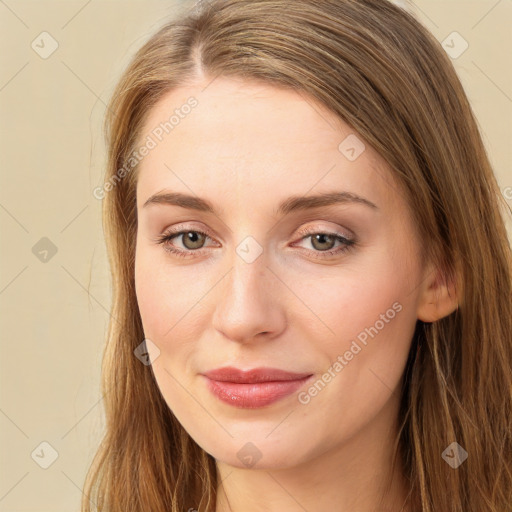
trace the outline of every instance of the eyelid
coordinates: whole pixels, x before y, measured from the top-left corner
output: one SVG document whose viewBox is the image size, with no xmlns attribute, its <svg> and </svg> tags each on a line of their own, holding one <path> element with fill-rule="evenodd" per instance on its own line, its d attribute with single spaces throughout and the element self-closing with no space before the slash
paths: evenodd
<svg viewBox="0 0 512 512">
<path fill-rule="evenodd" d="M 347 233 L 345 233 L 338 228 L 324 228 L 317 226 L 308 226 L 310 227 L 300 228 L 297 232 L 298 235 L 304 236 L 321 233 L 334 235 L 339 236 L 347 240 L 351 241 L 355 241 L 356 237 L 350 230 L 346 229 Z"/>
<path fill-rule="evenodd" d="M 303 227 L 297 230 L 297 235 L 301 236 L 301 239 L 308 235 L 322 233 L 339 236 L 349 241 L 356 241 L 355 235 L 349 230 L 345 228 L 349 233 L 349 234 L 343 232 L 338 229 L 326 228 L 319 227 L 319 226 L 310 225 L 307 227 Z M 196 228 L 196 226 L 186 224 L 179 224 L 165 229 L 162 236 L 171 235 L 186 231 L 192 231 L 202 233 L 206 235 L 211 239 L 217 238 L 212 231 L 205 227 Z"/>
<path fill-rule="evenodd" d="M 189 232 L 187 231 L 202 233 L 206 235 L 211 239 L 215 239 L 217 235 L 214 235 L 212 231 L 205 227 L 196 227 L 192 225 L 184 224 L 178 224 L 178 225 L 167 228 L 163 231 L 162 236 L 172 235 L 177 234 L 183 232 Z"/>
</svg>

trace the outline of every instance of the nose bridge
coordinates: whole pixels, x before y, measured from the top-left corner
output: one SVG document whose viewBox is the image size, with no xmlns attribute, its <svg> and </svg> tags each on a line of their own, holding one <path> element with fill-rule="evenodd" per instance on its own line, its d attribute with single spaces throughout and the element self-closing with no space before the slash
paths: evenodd
<svg viewBox="0 0 512 512">
<path fill-rule="evenodd" d="M 219 288 L 214 317 L 214 327 L 223 333 L 228 338 L 239 341 L 250 340 L 260 333 L 275 333 L 280 330 L 283 319 L 283 313 L 279 308 L 276 299 L 273 272 L 268 268 L 269 260 L 266 253 L 262 252 L 253 260 L 251 253 L 256 247 L 251 245 L 252 241 L 241 242 L 234 252 L 231 261 L 231 269 L 225 277 L 224 282 Z"/>
</svg>

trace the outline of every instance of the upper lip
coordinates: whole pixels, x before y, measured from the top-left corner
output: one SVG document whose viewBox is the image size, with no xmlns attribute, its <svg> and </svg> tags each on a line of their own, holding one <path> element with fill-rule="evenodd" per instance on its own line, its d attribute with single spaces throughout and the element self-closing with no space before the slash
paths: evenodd
<svg viewBox="0 0 512 512">
<path fill-rule="evenodd" d="M 213 380 L 218 381 L 240 383 L 253 383 L 277 381 L 289 381 L 302 379 L 313 374 L 305 373 L 297 373 L 285 371 L 280 369 L 263 367 L 246 370 L 242 370 L 232 367 L 223 367 L 203 373 L 203 375 Z"/>
</svg>

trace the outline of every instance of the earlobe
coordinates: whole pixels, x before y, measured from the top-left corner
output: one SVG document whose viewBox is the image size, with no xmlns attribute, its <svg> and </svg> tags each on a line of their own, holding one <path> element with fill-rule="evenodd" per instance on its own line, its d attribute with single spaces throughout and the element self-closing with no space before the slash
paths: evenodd
<svg viewBox="0 0 512 512">
<path fill-rule="evenodd" d="M 459 305 L 459 299 L 457 291 L 457 286 L 455 278 L 449 278 L 439 269 L 434 269 L 429 272 L 423 283 L 418 303 L 417 316 L 419 320 L 427 323 L 431 323 L 447 316 L 457 310 Z"/>
</svg>

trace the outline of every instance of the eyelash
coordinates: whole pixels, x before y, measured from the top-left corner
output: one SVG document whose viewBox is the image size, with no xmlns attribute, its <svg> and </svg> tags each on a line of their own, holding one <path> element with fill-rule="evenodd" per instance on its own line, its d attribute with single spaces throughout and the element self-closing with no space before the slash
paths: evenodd
<svg viewBox="0 0 512 512">
<path fill-rule="evenodd" d="M 163 249 L 181 258 L 187 258 L 194 257 L 193 254 L 197 253 L 201 254 L 202 249 L 194 250 L 187 250 L 177 249 L 169 243 L 172 239 L 188 233 L 196 233 L 211 238 L 209 233 L 200 230 L 186 229 L 184 230 L 171 230 L 156 238 L 155 243 L 163 245 Z M 355 240 L 346 238 L 346 237 L 336 232 L 320 231 L 314 231 L 310 229 L 304 229 L 299 231 L 299 235 L 303 235 L 300 241 L 301 241 L 313 235 L 320 234 L 334 237 L 336 241 L 343 243 L 344 247 L 325 251 L 309 250 L 312 252 L 318 253 L 321 255 L 314 258 L 322 259 L 326 259 L 333 256 L 341 254 L 351 249 L 356 244 Z"/>
</svg>

